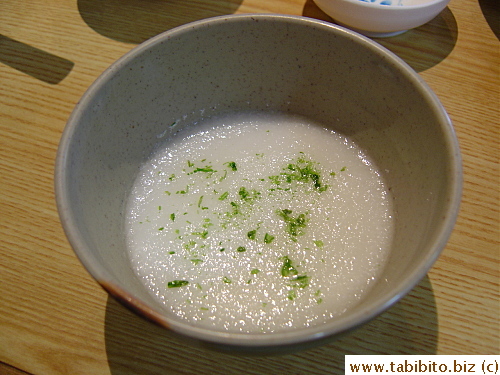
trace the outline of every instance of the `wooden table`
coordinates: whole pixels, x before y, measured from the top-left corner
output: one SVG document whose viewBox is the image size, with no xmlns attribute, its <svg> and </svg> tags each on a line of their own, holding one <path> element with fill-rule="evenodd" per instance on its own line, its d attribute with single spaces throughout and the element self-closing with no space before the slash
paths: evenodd
<svg viewBox="0 0 500 375">
<path fill-rule="evenodd" d="M 500 8 L 497 0 L 453 0 L 441 14 L 428 24 L 399 36 L 378 41 L 408 62 L 428 83 L 441 99 L 453 122 L 461 145 L 464 167 L 464 192 L 459 218 L 448 245 L 431 271 L 411 293 L 390 310 L 350 335 L 330 344 L 292 355 L 258 358 L 216 353 L 187 344 L 128 311 L 108 296 L 89 275 L 76 258 L 62 231 L 55 205 L 53 186 L 54 161 L 60 136 L 69 115 L 81 95 L 105 68 L 137 44 L 165 30 L 195 20 L 223 14 L 257 12 L 293 14 L 333 21 L 318 9 L 312 0 L 203 0 L 181 1 L 127 0 L 23 0 L 1 0 L 0 5 L 0 373 L 5 374 L 269 374 L 330 374 L 342 372 L 345 354 L 499 354 L 499 118 Z"/>
</svg>

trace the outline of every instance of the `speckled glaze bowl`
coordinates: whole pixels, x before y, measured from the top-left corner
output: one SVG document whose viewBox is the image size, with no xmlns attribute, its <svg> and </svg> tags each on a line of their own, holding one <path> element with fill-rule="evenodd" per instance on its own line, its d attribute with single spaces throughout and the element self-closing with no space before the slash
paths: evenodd
<svg viewBox="0 0 500 375">
<path fill-rule="evenodd" d="M 425 276 L 445 245 L 454 225 L 461 194 L 461 166 L 459 149 L 452 125 L 440 102 L 418 75 L 395 55 L 365 37 L 329 23 L 300 17 L 276 15 L 235 15 L 204 20 L 182 26 L 159 35 L 135 48 L 107 69 L 86 92 L 69 119 L 61 140 L 56 163 L 55 188 L 61 221 L 71 245 L 84 266 L 109 293 L 131 309 L 162 326 L 215 348 L 266 353 L 307 347 L 343 334 L 368 321 L 391 306 L 408 292 Z M 124 229 L 124 203 L 140 166 L 148 157 L 157 143 L 159 134 L 166 135 L 173 130 L 168 126 L 180 118 L 176 130 L 205 116 L 231 111 L 281 111 L 305 116 L 350 137 L 375 160 L 394 196 L 396 227 L 390 257 L 381 277 L 364 299 L 347 313 L 322 325 L 270 334 L 242 334 L 210 330 L 187 324 L 161 308 L 133 273 L 127 254 Z"/>
</svg>

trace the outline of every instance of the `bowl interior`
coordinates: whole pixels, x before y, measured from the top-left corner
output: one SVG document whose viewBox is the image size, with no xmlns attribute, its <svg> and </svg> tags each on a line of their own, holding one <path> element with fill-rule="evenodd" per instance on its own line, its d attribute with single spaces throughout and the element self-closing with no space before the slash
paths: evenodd
<svg viewBox="0 0 500 375">
<path fill-rule="evenodd" d="M 56 169 L 56 193 L 62 222 L 72 246 L 87 269 L 102 285 L 113 285 L 116 294 L 126 293 L 125 301 L 136 300 L 152 314 L 177 331 L 206 340 L 241 345 L 271 345 L 304 341 L 341 332 L 354 327 L 382 311 L 411 289 L 425 274 L 439 254 L 450 233 L 457 211 L 460 189 L 460 163 L 458 149 L 450 122 L 436 98 L 411 69 L 380 46 L 356 34 L 326 23 L 298 17 L 261 15 L 245 15 L 211 19 L 184 26 L 156 37 L 133 50 L 108 69 L 86 93 L 70 118 L 61 142 Z M 250 340 L 246 337 L 206 331 L 188 326 L 165 313 L 137 279 L 129 263 L 124 240 L 124 204 L 139 167 L 148 157 L 159 141 L 158 134 L 167 135 L 205 116 L 227 112 L 248 110 L 279 111 L 306 116 L 350 137 L 360 145 L 375 161 L 394 197 L 396 227 L 390 258 L 380 279 L 369 294 L 349 314 L 320 327 L 276 335 L 257 335 Z"/>
</svg>

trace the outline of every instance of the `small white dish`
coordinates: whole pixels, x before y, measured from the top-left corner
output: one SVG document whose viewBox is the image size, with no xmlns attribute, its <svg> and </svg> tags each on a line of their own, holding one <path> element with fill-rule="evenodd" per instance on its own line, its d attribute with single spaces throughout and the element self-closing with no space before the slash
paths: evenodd
<svg viewBox="0 0 500 375">
<path fill-rule="evenodd" d="M 398 35 L 412 29 L 420 26 L 430 21 L 434 18 L 446 7 L 450 0 L 333 0 L 314 0 L 320 9 L 333 18 L 335 22 L 369 37 L 388 37 Z"/>
</svg>

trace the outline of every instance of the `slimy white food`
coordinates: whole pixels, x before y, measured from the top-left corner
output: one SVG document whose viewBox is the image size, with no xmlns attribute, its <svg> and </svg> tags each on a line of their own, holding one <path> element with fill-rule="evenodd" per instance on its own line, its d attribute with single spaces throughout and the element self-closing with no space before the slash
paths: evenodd
<svg viewBox="0 0 500 375">
<path fill-rule="evenodd" d="M 145 285 L 162 304 L 181 319 L 214 330 L 236 332 L 276 332 L 318 324 L 345 313 L 367 293 L 381 271 L 388 254 L 393 230 L 391 197 L 380 173 L 361 149 L 347 138 L 298 116 L 263 113 L 240 113 L 211 118 L 183 130 L 166 140 L 143 166 L 133 187 L 127 206 L 127 243 L 132 266 Z"/>
</svg>

